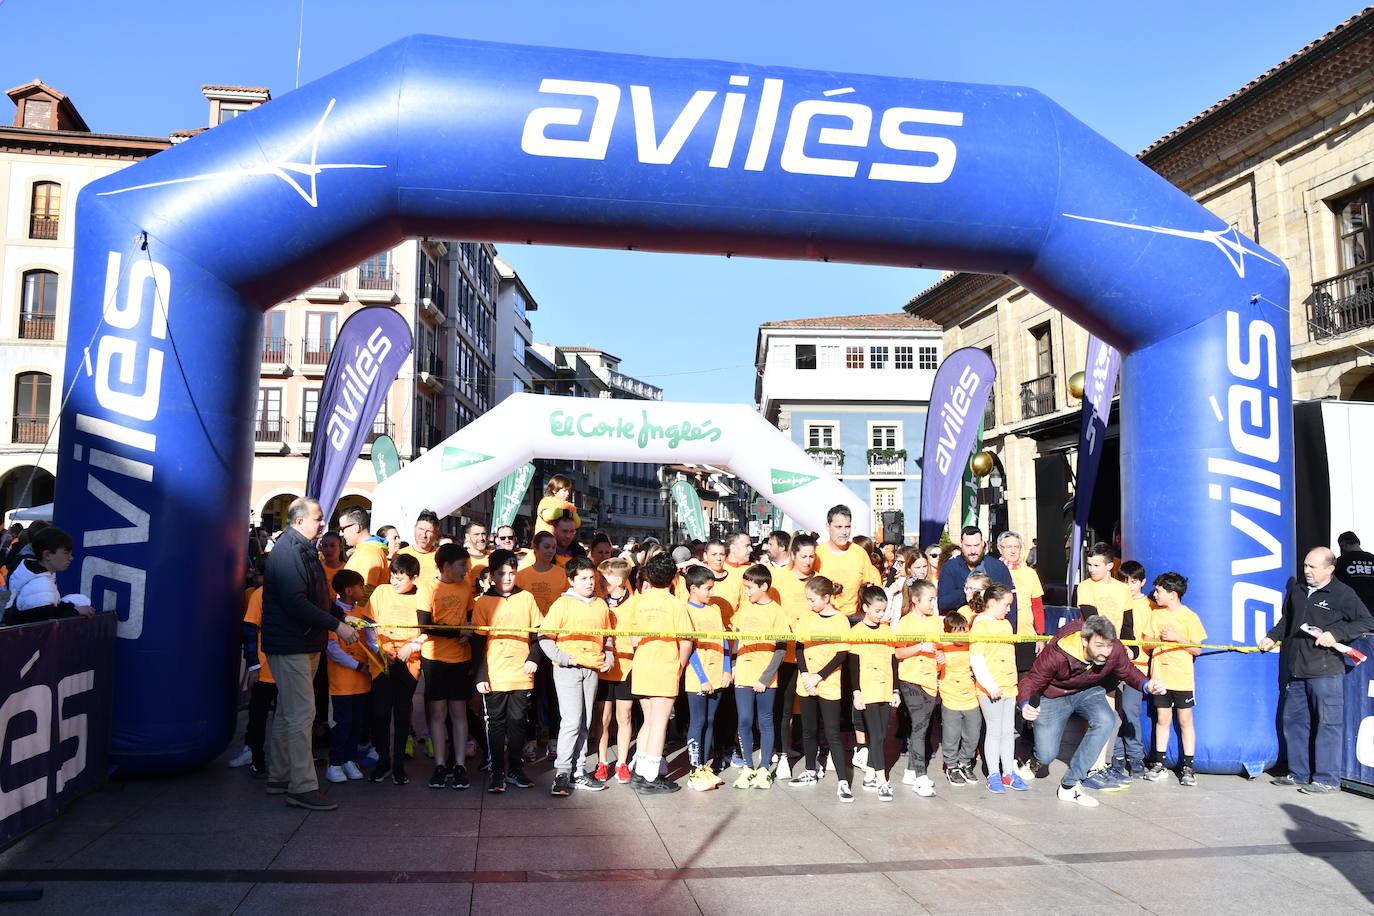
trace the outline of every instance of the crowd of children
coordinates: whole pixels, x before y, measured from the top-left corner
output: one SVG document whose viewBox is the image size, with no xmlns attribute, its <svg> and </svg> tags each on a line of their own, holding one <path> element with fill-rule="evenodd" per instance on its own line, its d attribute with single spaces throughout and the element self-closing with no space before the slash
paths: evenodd
<svg viewBox="0 0 1374 916">
<path fill-rule="evenodd" d="M 767 551 L 742 561 L 721 541 L 615 557 L 607 540 L 597 559 L 556 552 L 553 533 L 539 531 L 527 553 L 438 542 L 436 516 L 424 512 L 417 523 L 417 545 L 402 546 L 375 535 L 356 543 L 346 564 L 341 552 L 351 524 L 366 531 L 366 514 L 353 508 L 320 547 L 339 617 L 364 629 L 364 639 L 347 647 L 332 638 L 326 654 L 330 728 L 326 780 L 407 783 L 419 736 L 433 762 L 431 789 L 469 789 L 469 759 L 492 794 L 535 786 L 524 766 L 534 759 L 542 696 L 550 697 L 556 740 L 548 733 L 554 797 L 626 783 L 643 794 L 716 790 L 733 767 L 733 789 L 768 790 L 778 778 L 797 788 L 814 787 L 833 769 L 837 799 L 852 803 L 857 789 L 891 803 L 897 758 L 907 754 L 900 782 L 922 798 L 937 794 L 929 766 L 938 745 L 948 786 L 981 785 L 994 794 L 1026 791 L 1038 767 L 1019 750 L 1018 656 L 1010 614 L 1017 591 L 976 571 L 966 577 L 964 606 L 943 614 L 936 607 L 939 564 L 959 554 L 906 548 L 885 553 L 856 538 L 873 562 L 854 590 L 816 571 L 818 539 L 810 534 L 770 534 Z M 1114 576 L 1112 550 L 1099 544 L 1090 551 L 1076 604 L 1111 621 L 1122 638 L 1156 642 L 1129 648 L 1138 666 L 1169 688 L 1151 699 L 1156 721 L 1152 749 L 1142 745 L 1141 692 L 1121 684 L 1112 695 L 1120 730 L 1082 785 L 1117 792 L 1134 778 L 1161 779 L 1171 730 L 1178 721 L 1180 784 L 1194 786 L 1193 661 L 1206 634 L 1197 615 L 1182 604 L 1188 581 L 1172 571 L 1156 577 L 1147 598 L 1144 567 L 1128 560 Z M 270 670 L 250 640 L 261 615 L 261 587 L 248 591 L 246 661 L 254 671 L 244 751 L 231 762 L 264 777 L 263 738 L 274 693 Z M 557 480 L 538 509 L 541 523 L 574 517 L 566 482 Z M 685 745 L 686 779 L 669 778 L 669 730 Z"/>
</svg>

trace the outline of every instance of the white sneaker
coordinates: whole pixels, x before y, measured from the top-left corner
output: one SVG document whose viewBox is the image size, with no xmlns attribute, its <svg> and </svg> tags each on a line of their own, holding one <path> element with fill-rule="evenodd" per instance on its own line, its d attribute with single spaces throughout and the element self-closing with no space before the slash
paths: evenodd
<svg viewBox="0 0 1374 916">
<path fill-rule="evenodd" d="M 348 778 L 343 767 L 331 765 L 327 767 L 325 775 L 326 780 L 331 783 L 341 783 L 346 782 Z"/>
<path fill-rule="evenodd" d="M 908 769 L 904 771 L 902 778 L 902 783 L 905 785 L 915 785 L 917 781 L 917 774 L 913 771 Z"/>
<path fill-rule="evenodd" d="M 867 770 L 868 754 L 868 749 L 866 745 L 854 748 L 851 763 L 852 768 Z"/>
<path fill-rule="evenodd" d="M 1029 760 L 1016 766 L 1016 772 L 1022 779 L 1022 780 L 1028 784 L 1034 783 L 1036 770 L 1031 760 Z"/>
<path fill-rule="evenodd" d="M 360 780 L 366 777 L 360 768 L 358 764 L 352 761 L 347 761 L 342 768 L 344 773 L 349 780 Z"/>
<path fill-rule="evenodd" d="M 1079 785 L 1066 789 L 1061 785 L 1057 792 L 1059 800 L 1076 804 L 1083 807 L 1094 808 L 1099 806 L 1099 802 Z"/>
<path fill-rule="evenodd" d="M 913 791 L 919 796 L 924 797 L 934 797 L 936 794 L 933 781 L 927 774 L 923 774 L 915 778 L 912 787 Z"/>
<path fill-rule="evenodd" d="M 792 773 L 790 765 L 790 760 L 786 754 L 776 755 L 776 759 L 775 780 L 787 780 L 791 778 Z"/>
<path fill-rule="evenodd" d="M 240 752 L 228 761 L 227 766 L 234 768 L 240 768 L 246 766 L 252 762 L 252 754 L 249 746 L 243 746 Z"/>
</svg>

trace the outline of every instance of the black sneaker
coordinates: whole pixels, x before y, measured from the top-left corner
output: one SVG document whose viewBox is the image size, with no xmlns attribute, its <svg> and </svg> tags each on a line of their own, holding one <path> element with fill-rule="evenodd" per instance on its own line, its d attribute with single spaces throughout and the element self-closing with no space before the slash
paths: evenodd
<svg viewBox="0 0 1374 916">
<path fill-rule="evenodd" d="M 579 789 L 589 791 L 598 791 L 605 790 L 607 786 L 605 781 L 598 779 L 594 776 L 584 772 L 576 776 L 573 780 L 573 784 Z"/>
<path fill-rule="evenodd" d="M 410 782 L 408 775 L 402 767 L 397 766 L 392 769 L 392 779 L 394 784 L 398 786 L 406 785 Z"/>
<path fill-rule="evenodd" d="M 1297 787 L 1304 784 L 1294 778 L 1291 774 L 1280 776 L 1270 780 L 1271 785 L 1283 787 Z"/>
<path fill-rule="evenodd" d="M 448 775 L 448 768 L 444 765 L 436 765 L 433 770 L 431 777 L 428 783 L 429 788 L 441 789 L 446 787 Z"/>
<path fill-rule="evenodd" d="M 557 773 L 554 778 L 550 793 L 551 795 L 559 797 L 566 797 L 570 795 L 572 791 L 572 786 L 569 774 L 565 773 Z"/>
<path fill-rule="evenodd" d="M 646 780 L 634 787 L 638 793 L 648 795 L 673 793 L 679 791 L 681 786 L 663 776 L 659 776 L 652 781 Z"/>
<path fill-rule="evenodd" d="M 1319 783 L 1315 781 L 1299 788 L 1299 792 L 1310 795 L 1326 795 L 1340 792 L 1340 787 L 1335 785 Z"/>
<path fill-rule="evenodd" d="M 966 786 L 968 781 L 961 768 L 957 766 L 953 766 L 946 769 L 946 776 L 949 783 L 953 786 Z"/>
<path fill-rule="evenodd" d="M 499 771 L 493 770 L 491 774 L 489 784 L 487 790 L 490 793 L 504 793 L 506 781 L 504 775 Z"/>
<path fill-rule="evenodd" d="M 1185 766 L 1180 769 L 1179 777 L 1180 785 L 1189 787 L 1196 786 L 1197 783 L 1195 769 L 1190 766 Z"/>
<path fill-rule="evenodd" d="M 374 767 L 367 777 L 367 781 L 371 783 L 380 783 L 386 780 L 391 774 L 391 770 L 390 766 L 383 766 L 379 765 Z"/>
<path fill-rule="evenodd" d="M 451 789 L 464 790 L 469 789 L 469 781 L 466 769 L 463 765 L 459 764 L 453 766 L 448 770 L 446 780 L 446 787 Z"/>
<path fill-rule="evenodd" d="M 631 788 L 637 792 L 641 787 L 647 783 L 643 776 L 636 771 L 632 776 L 630 782 Z"/>
<path fill-rule="evenodd" d="M 521 768 L 516 768 L 506 775 L 506 782 L 523 789 L 533 788 L 534 783 L 526 775 Z"/>
</svg>

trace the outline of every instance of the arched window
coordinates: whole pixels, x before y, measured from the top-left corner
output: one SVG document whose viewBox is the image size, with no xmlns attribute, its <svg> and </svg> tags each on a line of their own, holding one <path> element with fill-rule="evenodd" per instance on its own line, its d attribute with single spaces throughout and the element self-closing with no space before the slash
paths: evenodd
<svg viewBox="0 0 1374 916">
<path fill-rule="evenodd" d="M 19 338 L 49 340 L 53 339 L 57 308 L 57 274 L 51 270 L 29 270 L 23 274 L 21 318 Z"/>
<path fill-rule="evenodd" d="M 57 239 L 58 235 L 61 199 L 61 186 L 55 182 L 35 182 L 32 189 L 31 208 L 31 217 L 29 237 L 33 239 Z"/>
<path fill-rule="evenodd" d="M 42 443 L 46 441 L 48 432 L 51 388 L 51 377 L 45 372 L 25 372 L 16 377 L 12 441 L 16 443 Z"/>
</svg>

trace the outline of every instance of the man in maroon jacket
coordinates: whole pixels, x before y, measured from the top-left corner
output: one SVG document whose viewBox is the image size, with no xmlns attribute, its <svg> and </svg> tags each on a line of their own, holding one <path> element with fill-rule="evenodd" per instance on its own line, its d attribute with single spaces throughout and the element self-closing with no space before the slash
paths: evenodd
<svg viewBox="0 0 1374 916">
<path fill-rule="evenodd" d="M 1037 657 L 1030 671 L 1019 682 L 1018 703 L 1026 720 L 1034 722 L 1034 750 L 1037 763 L 1047 767 L 1057 756 L 1068 719 L 1075 714 L 1086 720 L 1090 726 L 1071 759 L 1058 791 L 1058 799 L 1087 807 L 1098 807 L 1098 801 L 1079 785 L 1113 733 L 1118 718 L 1106 699 L 1106 692 L 1120 682 L 1155 695 L 1167 692 L 1161 681 L 1148 679 L 1132 664 L 1129 654 L 1118 640 L 1114 624 L 1104 616 L 1096 615 L 1065 624 Z"/>
</svg>

